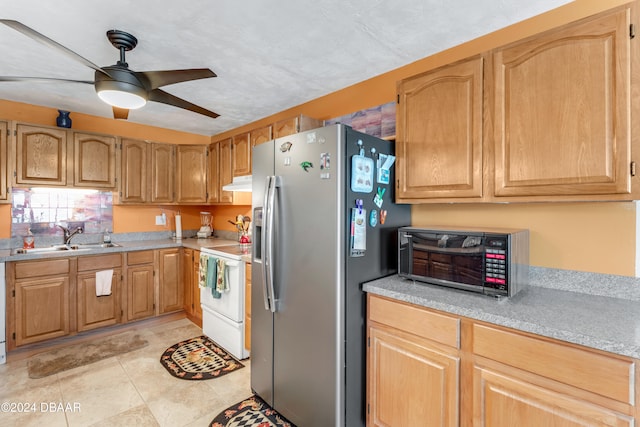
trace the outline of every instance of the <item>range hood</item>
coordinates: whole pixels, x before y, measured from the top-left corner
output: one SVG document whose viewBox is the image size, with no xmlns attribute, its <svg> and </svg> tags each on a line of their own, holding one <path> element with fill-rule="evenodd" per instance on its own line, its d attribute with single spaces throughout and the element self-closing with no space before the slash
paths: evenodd
<svg viewBox="0 0 640 427">
<path fill-rule="evenodd" d="M 223 186 L 222 188 L 224 191 L 247 192 L 252 192 L 252 177 L 253 176 L 249 175 L 234 177 L 232 183 Z"/>
</svg>

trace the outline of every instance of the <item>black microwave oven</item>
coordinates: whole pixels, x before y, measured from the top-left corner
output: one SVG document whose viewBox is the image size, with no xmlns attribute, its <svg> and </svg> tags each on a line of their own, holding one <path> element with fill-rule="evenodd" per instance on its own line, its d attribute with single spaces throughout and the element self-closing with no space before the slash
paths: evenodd
<svg viewBox="0 0 640 427">
<path fill-rule="evenodd" d="M 512 297 L 528 283 L 529 269 L 529 230 L 517 229 L 480 228 L 466 229 L 439 226 L 426 228 L 402 227 L 398 229 L 398 276 L 422 282 L 476 292 L 499 297 L 505 296 Z"/>
</svg>

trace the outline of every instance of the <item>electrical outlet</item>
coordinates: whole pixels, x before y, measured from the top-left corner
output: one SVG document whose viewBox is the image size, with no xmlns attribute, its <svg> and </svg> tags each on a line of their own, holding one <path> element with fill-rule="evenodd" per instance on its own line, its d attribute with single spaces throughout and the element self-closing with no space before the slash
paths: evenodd
<svg viewBox="0 0 640 427">
<path fill-rule="evenodd" d="M 160 215 L 157 215 L 155 218 L 155 225 L 166 225 L 166 215 L 164 214 Z"/>
</svg>

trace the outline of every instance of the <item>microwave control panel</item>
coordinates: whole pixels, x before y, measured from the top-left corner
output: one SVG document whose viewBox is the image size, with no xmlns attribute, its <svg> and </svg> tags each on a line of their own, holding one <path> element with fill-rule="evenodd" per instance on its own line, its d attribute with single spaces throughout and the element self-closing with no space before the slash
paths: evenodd
<svg viewBox="0 0 640 427">
<path fill-rule="evenodd" d="M 492 237 L 488 236 L 485 241 L 485 263 L 485 286 L 501 290 L 506 290 L 508 281 L 507 260 L 507 240 L 503 238 Z"/>
</svg>

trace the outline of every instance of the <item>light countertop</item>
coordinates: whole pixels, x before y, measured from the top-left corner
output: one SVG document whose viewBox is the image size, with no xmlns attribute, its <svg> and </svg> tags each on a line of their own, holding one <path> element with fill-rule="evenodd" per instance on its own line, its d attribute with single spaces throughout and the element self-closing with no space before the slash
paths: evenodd
<svg viewBox="0 0 640 427">
<path fill-rule="evenodd" d="M 557 270 L 549 270 L 550 274 L 545 276 L 571 281 L 572 285 L 553 286 L 540 279 L 546 273 L 540 268 L 531 285 L 527 286 L 514 297 L 500 299 L 470 292 L 412 281 L 395 275 L 365 283 L 362 288 L 366 292 L 478 320 L 621 355 L 640 358 L 640 305 L 637 279 L 617 276 L 589 274 L 589 281 L 606 280 L 601 288 L 580 281 L 585 274 L 581 272 L 557 274 Z"/>
<path fill-rule="evenodd" d="M 107 253 L 112 253 L 159 249 L 179 247 L 184 247 L 196 250 L 200 250 L 203 248 L 211 248 L 238 245 L 238 241 L 221 238 L 210 238 L 206 239 L 186 238 L 178 240 L 171 238 L 164 239 L 122 241 L 114 240 L 114 243 L 118 245 L 114 247 L 64 251 L 58 251 L 43 253 L 39 252 L 22 254 L 13 254 L 9 249 L 0 250 L 0 262 L 5 262 L 75 256 L 95 255 Z"/>
</svg>

